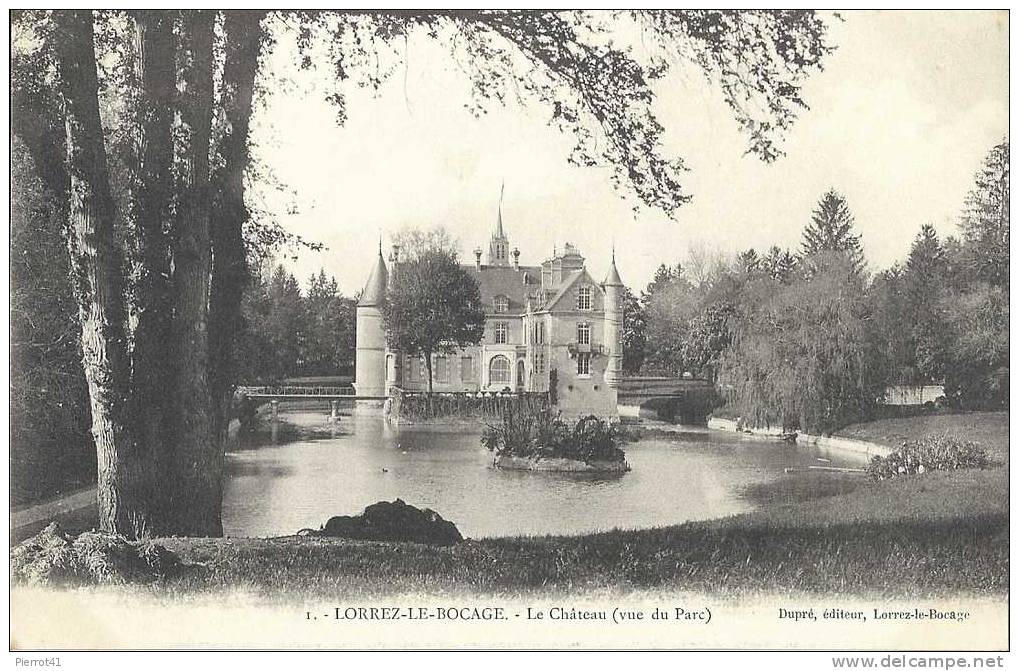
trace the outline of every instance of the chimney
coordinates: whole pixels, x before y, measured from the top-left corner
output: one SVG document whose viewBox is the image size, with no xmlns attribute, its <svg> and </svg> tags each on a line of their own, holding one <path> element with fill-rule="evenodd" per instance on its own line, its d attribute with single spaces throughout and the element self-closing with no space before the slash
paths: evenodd
<svg viewBox="0 0 1019 671">
<path fill-rule="evenodd" d="M 476 270 L 481 271 L 481 264 L 482 248 L 475 248 L 474 252 L 476 259 Z"/>
<path fill-rule="evenodd" d="M 519 270 L 519 260 L 520 252 L 518 248 L 514 248 L 512 252 L 513 260 L 513 266 L 515 270 Z"/>
</svg>

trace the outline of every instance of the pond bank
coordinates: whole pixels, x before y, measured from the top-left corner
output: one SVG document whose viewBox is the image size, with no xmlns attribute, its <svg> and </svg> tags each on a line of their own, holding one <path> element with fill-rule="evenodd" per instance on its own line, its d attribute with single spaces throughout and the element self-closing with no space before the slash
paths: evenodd
<svg viewBox="0 0 1019 671">
<path fill-rule="evenodd" d="M 783 439 L 790 435 L 796 435 L 793 441 L 797 444 L 808 445 L 831 450 L 839 450 L 872 456 L 886 456 L 893 451 L 895 447 L 838 435 L 815 435 L 803 433 L 788 434 L 781 429 L 775 428 L 751 428 L 741 427 L 735 420 L 716 417 L 710 417 L 707 424 L 708 428 L 714 430 L 727 431 L 769 439 Z"/>
</svg>

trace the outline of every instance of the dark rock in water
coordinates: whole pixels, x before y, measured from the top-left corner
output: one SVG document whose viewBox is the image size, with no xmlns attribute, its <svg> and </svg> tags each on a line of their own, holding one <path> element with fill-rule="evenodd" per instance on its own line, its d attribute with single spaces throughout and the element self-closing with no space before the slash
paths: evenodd
<svg viewBox="0 0 1019 671">
<path fill-rule="evenodd" d="M 450 545 L 463 541 L 463 537 L 453 523 L 444 519 L 436 512 L 430 509 L 420 509 L 406 503 L 399 498 L 392 502 L 378 502 L 367 507 L 360 516 L 339 516 L 330 518 L 323 528 L 317 535 L 365 540 L 412 542 L 437 545 Z"/>
<path fill-rule="evenodd" d="M 181 567 L 177 555 L 160 545 L 145 541 L 129 541 L 117 535 L 90 531 L 74 537 L 64 533 L 56 523 L 51 523 L 38 534 L 13 547 L 10 554 L 12 580 L 30 584 L 79 584 L 148 582 L 169 574 Z"/>
</svg>

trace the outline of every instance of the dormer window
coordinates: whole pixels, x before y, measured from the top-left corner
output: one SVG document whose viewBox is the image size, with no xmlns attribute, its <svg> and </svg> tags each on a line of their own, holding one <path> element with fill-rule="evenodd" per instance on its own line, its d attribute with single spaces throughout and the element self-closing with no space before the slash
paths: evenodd
<svg viewBox="0 0 1019 671">
<path fill-rule="evenodd" d="M 508 311 L 509 303 L 509 299 L 504 295 L 497 295 L 494 300 L 494 308 L 496 313 L 504 313 Z"/>
<path fill-rule="evenodd" d="M 592 310 L 592 288 L 589 286 L 582 286 L 578 289 L 577 296 L 577 310 Z"/>
</svg>

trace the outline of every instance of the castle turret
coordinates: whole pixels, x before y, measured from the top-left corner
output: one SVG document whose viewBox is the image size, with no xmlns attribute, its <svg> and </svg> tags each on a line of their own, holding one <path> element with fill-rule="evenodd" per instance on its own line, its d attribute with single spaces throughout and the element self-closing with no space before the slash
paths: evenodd
<svg viewBox="0 0 1019 671">
<path fill-rule="evenodd" d="M 385 392 L 386 372 L 386 341 L 382 318 L 381 308 L 387 288 L 388 272 L 384 261 L 380 242 L 379 253 L 356 307 L 356 336 L 355 389 L 358 396 L 383 396 Z"/>
<path fill-rule="evenodd" d="M 605 382 L 610 388 L 618 388 L 622 375 L 622 331 L 623 309 L 623 284 L 616 267 L 614 250 L 613 248 L 610 270 L 603 284 L 605 292 L 605 327 L 604 341 L 608 349 L 608 361 L 604 376 Z"/>
</svg>

